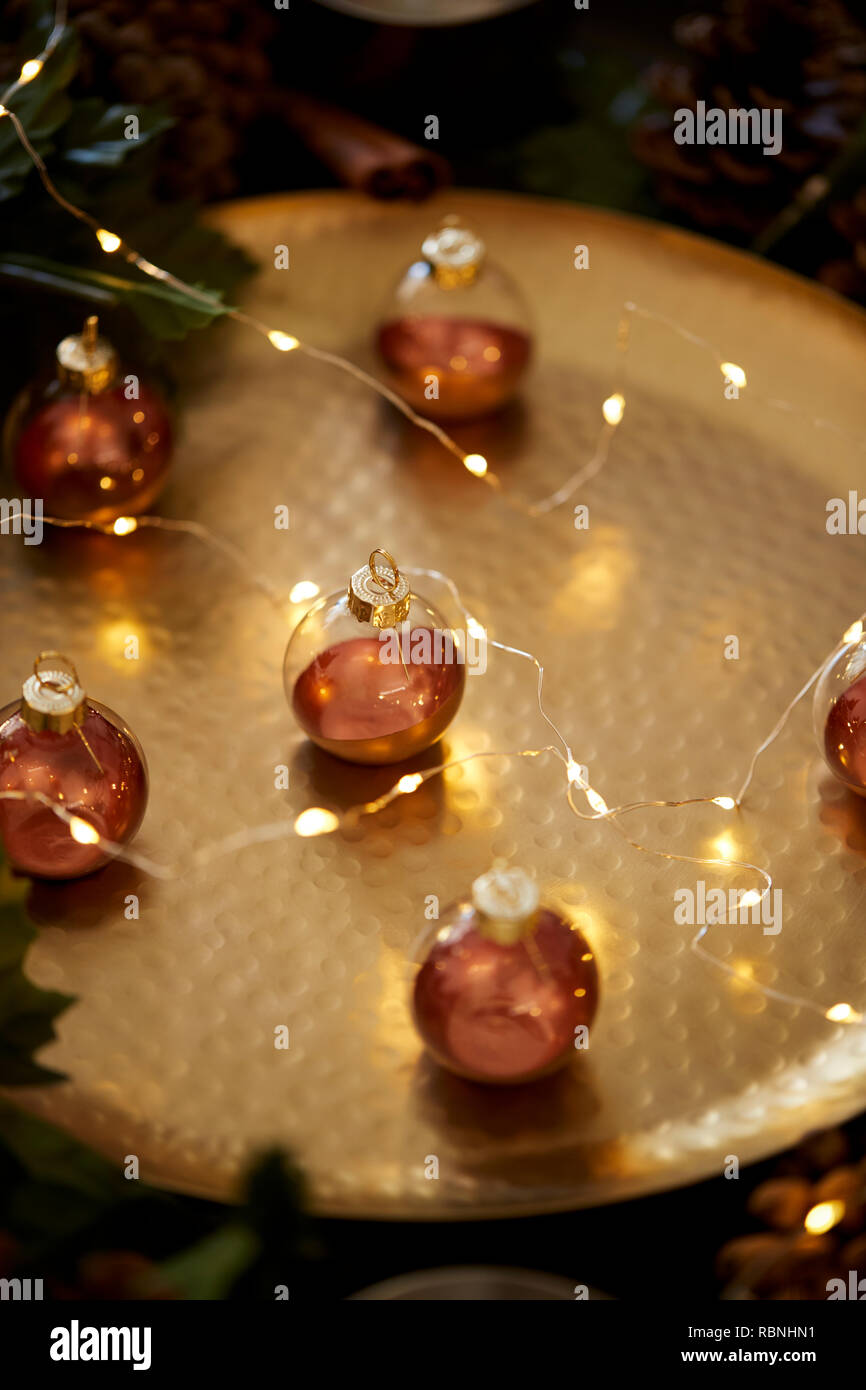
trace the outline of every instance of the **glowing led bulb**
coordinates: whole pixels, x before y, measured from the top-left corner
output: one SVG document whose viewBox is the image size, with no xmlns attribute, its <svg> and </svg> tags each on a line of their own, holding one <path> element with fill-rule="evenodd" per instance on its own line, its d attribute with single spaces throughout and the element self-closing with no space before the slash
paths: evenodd
<svg viewBox="0 0 866 1390">
<path fill-rule="evenodd" d="M 713 803 L 724 809 L 729 810 L 734 809 L 736 803 L 734 799 L 728 796 L 713 797 Z"/>
<path fill-rule="evenodd" d="M 487 471 L 487 461 L 483 455 L 476 453 L 465 455 L 463 461 L 464 465 L 470 473 L 477 477 L 481 477 L 485 475 Z"/>
<path fill-rule="evenodd" d="M 99 228 L 96 232 L 96 236 L 103 251 L 110 254 L 118 250 L 121 244 L 121 238 L 115 234 L 103 228 Z"/>
<path fill-rule="evenodd" d="M 592 809 L 601 814 L 606 814 L 609 809 L 603 797 L 592 788 L 590 787 L 586 789 L 586 798 Z"/>
<path fill-rule="evenodd" d="M 311 837 L 331 833 L 339 827 L 339 821 L 336 815 L 324 808 L 312 807 L 299 814 L 294 823 L 295 832 L 302 837 Z"/>
<path fill-rule="evenodd" d="M 299 347 L 299 340 L 279 330 L 271 330 L 267 336 L 272 345 L 278 350 L 282 352 L 287 352 Z"/>
<path fill-rule="evenodd" d="M 414 791 L 424 781 L 423 776 L 419 773 L 405 775 L 401 777 L 396 785 L 397 792 L 405 793 L 409 793 Z"/>
<path fill-rule="evenodd" d="M 727 362 L 720 363 L 720 369 L 725 379 L 729 381 L 738 388 L 742 388 L 746 386 L 747 382 L 746 375 L 743 369 L 735 363 Z"/>
<path fill-rule="evenodd" d="M 755 906 L 761 902 L 763 894 L 756 890 L 752 889 L 744 893 L 740 899 L 739 907 L 750 907 Z"/>
<path fill-rule="evenodd" d="M 303 580 L 294 585 L 290 592 L 289 596 L 291 603 L 297 603 L 314 598 L 319 594 L 319 586 L 312 581 Z"/>
<path fill-rule="evenodd" d="M 808 1233 L 815 1235 L 824 1234 L 833 1228 L 839 1222 L 845 1211 L 845 1204 L 839 1199 L 820 1203 L 810 1209 L 805 1218 L 804 1225 Z"/>
<path fill-rule="evenodd" d="M 717 856 L 721 859 L 727 861 L 734 860 L 737 856 L 738 851 L 736 842 L 729 832 L 725 832 L 715 838 L 712 842 L 713 847 Z"/>
<path fill-rule="evenodd" d="M 27 83 L 34 79 L 40 72 L 43 66 L 43 61 L 40 59 L 31 59 L 23 64 L 18 82 Z"/>
<path fill-rule="evenodd" d="M 619 424 L 623 417 L 625 406 L 625 397 L 620 393 L 615 393 L 605 400 L 602 406 L 603 417 L 608 424 L 614 426 Z"/>
<path fill-rule="evenodd" d="M 842 641 L 846 644 L 856 642 L 862 637 L 864 629 L 863 622 L 859 619 L 849 627 L 843 635 Z"/>
<path fill-rule="evenodd" d="M 862 1016 L 847 1003 L 840 1003 L 833 1006 L 826 1011 L 825 1016 L 829 1021 L 844 1023 L 859 1022 Z"/>
<path fill-rule="evenodd" d="M 100 838 L 98 831 L 90 824 L 79 816 L 72 816 L 69 822 L 69 828 L 73 839 L 79 844 L 97 844 Z"/>
<path fill-rule="evenodd" d="M 121 536 L 129 534 L 135 531 L 138 525 L 137 521 L 134 517 L 126 516 L 121 516 L 116 519 L 112 527 L 114 534 Z"/>
</svg>

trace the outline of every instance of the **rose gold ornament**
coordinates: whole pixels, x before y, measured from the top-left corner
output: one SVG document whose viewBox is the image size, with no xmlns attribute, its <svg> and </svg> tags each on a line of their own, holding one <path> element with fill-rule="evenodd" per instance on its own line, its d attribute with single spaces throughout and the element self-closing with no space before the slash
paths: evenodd
<svg viewBox="0 0 866 1390">
<path fill-rule="evenodd" d="M 383 312 L 377 334 L 377 348 L 390 374 L 390 384 L 420 413 L 443 420 L 480 417 L 502 407 L 514 394 L 531 358 L 531 342 L 528 314 L 519 291 L 505 272 L 488 260 L 482 240 L 451 217 L 422 243 L 422 257 L 408 267 Z"/>
<path fill-rule="evenodd" d="M 36 659 L 33 673 L 24 683 L 22 697 L 0 711 L 0 835 L 10 861 L 19 871 L 38 878 L 63 879 L 80 877 L 103 865 L 107 857 L 99 843 L 101 838 L 123 845 L 134 836 L 144 815 L 149 790 L 145 757 L 135 736 L 112 710 L 84 696 L 73 664 L 58 653 L 46 652 Z M 50 807 L 55 804 L 68 815 L 62 820 Z"/>
<path fill-rule="evenodd" d="M 470 1080 L 504 1084 L 532 1081 L 562 1066 L 584 1039 L 582 1031 L 591 1024 L 598 1003 L 598 974 L 593 953 L 582 934 L 559 913 L 540 904 L 534 881 L 521 869 L 494 869 L 474 882 L 470 896 L 449 907 L 436 929 L 435 939 L 416 978 L 413 993 L 413 1014 L 420 1036 L 438 1063 Z"/>
<path fill-rule="evenodd" d="M 858 795 L 866 796 L 866 636 L 857 632 L 827 665 L 816 687 L 813 710 L 813 721 L 816 738 L 827 765 L 839 780 Z"/>
<path fill-rule="evenodd" d="M 285 652 L 284 681 L 287 698 L 299 724 L 315 743 L 334 755 L 356 763 L 389 764 L 414 756 L 440 738 L 458 710 L 465 685 L 465 655 L 462 640 L 433 605 L 412 591 L 387 551 L 375 550 L 366 565 L 352 576 L 347 590 L 319 599 L 296 627 Z"/>
<path fill-rule="evenodd" d="M 121 382 L 118 357 L 111 345 L 99 335 L 96 317 L 87 319 L 82 333 L 65 338 L 56 349 L 56 374 L 42 390 L 37 384 L 22 392 L 12 407 L 7 428 L 7 448 L 22 497 L 42 500 L 45 513 L 64 519 L 104 523 L 146 510 L 161 492 L 166 480 L 172 448 L 172 430 L 167 410 L 159 394 L 143 380 Z"/>
</svg>

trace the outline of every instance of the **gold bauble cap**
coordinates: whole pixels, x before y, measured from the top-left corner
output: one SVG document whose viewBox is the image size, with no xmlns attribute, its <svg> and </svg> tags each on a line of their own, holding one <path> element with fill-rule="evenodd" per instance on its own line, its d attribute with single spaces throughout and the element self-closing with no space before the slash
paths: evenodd
<svg viewBox="0 0 866 1390">
<path fill-rule="evenodd" d="M 539 906 L 540 897 L 537 885 L 522 868 L 495 864 L 492 869 L 475 880 L 472 885 L 472 903 L 483 920 L 479 928 L 482 934 L 491 938 L 501 945 L 515 945 L 531 928 Z"/>
<path fill-rule="evenodd" d="M 359 621 L 371 624 L 377 628 L 394 628 L 408 617 L 412 597 L 408 582 L 398 569 L 395 561 L 388 551 L 378 548 L 371 553 L 368 563 L 352 575 L 348 588 L 348 603 L 350 611 Z"/>
<path fill-rule="evenodd" d="M 453 215 L 445 218 L 439 228 L 428 236 L 422 244 L 422 253 L 433 269 L 437 283 L 443 288 L 448 289 L 468 286 L 476 279 L 486 255 L 485 245 L 475 233 L 461 224 L 457 216 Z"/>
<path fill-rule="evenodd" d="M 40 654 L 34 662 L 33 673 L 23 684 L 20 717 L 36 732 L 47 730 L 63 734 L 83 722 L 85 714 L 85 693 L 79 682 L 78 674 L 73 663 L 61 653 L 49 651 Z"/>
<path fill-rule="evenodd" d="M 65 337 L 57 346 L 56 353 L 58 378 L 65 385 L 74 390 L 96 395 L 111 387 L 116 380 L 119 368 L 119 359 L 113 346 L 98 334 L 98 318 L 90 315 L 85 322 L 82 332 Z"/>
</svg>

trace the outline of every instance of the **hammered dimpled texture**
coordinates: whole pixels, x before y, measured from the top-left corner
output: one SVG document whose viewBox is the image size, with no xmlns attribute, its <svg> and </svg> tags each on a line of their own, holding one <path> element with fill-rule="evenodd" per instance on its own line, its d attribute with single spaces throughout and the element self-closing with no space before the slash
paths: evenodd
<svg viewBox="0 0 866 1390">
<path fill-rule="evenodd" d="M 764 996 L 746 978 L 829 1006 L 844 999 L 866 1012 L 866 943 L 861 924 L 866 865 L 866 808 L 830 779 L 814 745 L 806 706 L 763 761 L 741 814 L 710 807 L 633 813 L 623 825 L 631 837 L 675 853 L 743 858 L 769 867 L 782 894 L 782 929 L 775 935 L 749 924 L 713 928 L 706 948 L 744 974 L 734 982 L 688 949 L 694 929 L 674 922 L 674 892 L 696 885 L 750 888 L 755 880 L 633 851 L 611 825 L 578 822 L 566 808 L 561 763 L 505 755 L 552 741 L 535 705 L 535 670 L 520 658 L 491 649 L 443 743 L 404 769 L 344 766 L 306 743 L 293 723 L 280 686 L 283 649 L 303 604 L 279 612 L 220 557 L 186 536 L 140 533 L 122 540 L 64 534 L 34 548 L 3 539 L 4 651 L 9 698 L 40 648 L 67 650 L 92 695 L 116 708 L 138 733 L 150 761 L 152 799 L 137 847 L 179 873 L 161 881 L 116 864 L 83 883 L 36 887 L 31 902 L 42 928 L 28 964 L 37 982 L 78 996 L 43 1059 L 69 1074 L 68 1083 L 17 1097 L 119 1160 L 138 1153 L 143 1176 L 177 1189 L 230 1198 L 248 1158 L 272 1142 L 290 1147 L 306 1170 L 316 1209 L 341 1216 L 445 1218 L 561 1209 L 649 1192 L 720 1172 L 729 1153 L 747 1163 L 861 1107 L 866 1091 L 866 1034 Z M 381 545 L 402 565 L 446 571 L 493 638 L 534 651 L 546 665 L 546 704 L 607 802 L 736 793 L 752 751 L 819 660 L 862 608 L 863 538 L 826 535 L 826 500 L 856 486 L 864 419 L 861 316 L 814 288 L 704 240 L 581 208 L 464 193 L 419 209 L 383 207 L 344 193 L 238 203 L 215 215 L 264 265 L 245 303 L 274 326 L 370 365 L 377 305 L 440 214 L 461 212 L 536 306 L 537 358 L 520 403 L 498 420 L 454 429 L 465 451 L 485 453 L 506 487 L 531 499 L 546 495 L 591 458 L 604 397 L 621 387 L 627 406 L 605 470 L 554 513 L 529 521 L 351 378 L 229 325 L 194 346 L 184 433 L 164 510 L 229 536 L 256 569 L 286 594 L 302 578 L 333 592 Z M 528 867 L 554 904 L 571 913 L 598 955 L 602 995 L 589 1049 L 557 1076 L 514 1091 L 487 1090 L 442 1073 L 423 1056 L 408 1014 L 412 961 L 431 897 L 448 904 L 498 855 Z M 219 842 L 318 805 L 338 810 L 378 795 L 402 772 L 434 764 L 441 753 L 501 752 L 454 769 L 349 830 L 315 840 L 280 837 L 221 854 Z M 658 325 L 635 321 L 625 384 L 614 377 L 617 310 L 626 297 L 680 321 L 747 370 L 749 387 L 732 402 L 712 356 Z M 818 428 L 766 402 L 789 400 L 839 428 Z M 448 593 L 436 580 L 414 580 L 418 590 L 453 617 Z M 290 244 L 292 271 L 271 271 L 274 245 Z M 575 244 L 590 246 L 590 270 L 573 269 Z M 574 529 L 573 504 L 589 507 L 589 529 Z M 127 635 L 140 637 L 139 660 L 123 657 Z M 277 507 L 290 508 L 290 530 L 274 528 Z M 274 789 L 279 766 L 289 767 L 289 790 Z M 125 915 L 129 894 L 140 896 L 138 920 Z M 289 1049 L 273 1046 L 280 1025 L 289 1028 Z"/>
</svg>

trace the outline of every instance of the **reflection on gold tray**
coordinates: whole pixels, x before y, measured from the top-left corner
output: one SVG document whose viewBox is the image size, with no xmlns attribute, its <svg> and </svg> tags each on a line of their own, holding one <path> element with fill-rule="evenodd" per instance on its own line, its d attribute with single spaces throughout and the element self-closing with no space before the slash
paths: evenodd
<svg viewBox="0 0 866 1390">
<path fill-rule="evenodd" d="M 143 1176 L 177 1189 L 228 1197 L 250 1152 L 274 1141 L 291 1147 L 307 1171 L 317 1210 L 364 1217 L 469 1217 L 578 1207 L 719 1174 L 729 1153 L 746 1163 L 856 1110 L 866 1098 L 866 1033 L 765 998 L 744 979 L 731 982 L 689 952 L 690 929 L 674 924 L 674 893 L 702 872 L 631 851 L 611 826 L 577 822 L 566 809 L 560 763 L 501 757 L 466 764 L 338 836 L 262 843 L 163 883 L 116 864 L 86 882 L 35 887 L 31 906 L 44 927 L 29 964 L 37 982 L 78 995 L 43 1060 L 69 1074 L 69 1083 L 17 1097 L 116 1158 L 137 1152 Z M 439 213 L 460 210 L 536 305 L 538 354 L 521 402 L 495 422 L 454 429 L 463 447 L 488 455 L 506 485 L 532 498 L 549 493 L 589 457 L 614 365 L 617 310 L 626 297 L 685 323 L 747 369 L 749 388 L 729 402 L 713 360 L 659 325 L 635 323 L 624 417 L 607 468 L 572 501 L 589 505 L 589 530 L 575 530 L 571 505 L 528 521 L 350 378 L 228 325 L 194 350 L 184 435 L 164 510 L 227 534 L 286 593 L 301 578 L 335 590 L 381 544 L 403 564 L 446 571 L 494 638 L 534 650 L 546 664 L 548 706 L 608 802 L 735 792 L 753 750 L 808 673 L 862 608 L 863 538 L 826 535 L 825 501 L 859 484 L 861 455 L 853 442 L 761 403 L 781 397 L 864 436 L 863 317 L 819 290 L 698 238 L 600 212 L 502 196 L 459 194 L 420 209 L 379 206 L 342 193 L 263 199 L 220 209 L 215 219 L 268 266 L 248 293 L 248 307 L 287 330 L 365 361 L 378 303 Z M 344 766 L 301 739 L 284 700 L 280 671 L 290 624 L 224 563 L 189 537 L 141 532 L 123 540 L 64 532 L 31 549 L 9 540 L 1 549 L 7 698 L 41 648 L 73 654 L 92 695 L 116 708 L 138 732 L 150 762 L 153 798 L 137 845 L 156 859 L 188 861 L 196 848 L 315 804 L 341 808 L 381 793 L 402 770 Z M 488 1091 L 440 1073 L 422 1057 L 408 1014 L 409 948 L 424 926 L 425 898 L 454 899 L 497 855 L 526 864 L 573 914 L 598 953 L 603 997 L 590 1048 L 565 1072 L 523 1091 Z M 783 893 L 784 929 L 775 937 L 748 925 L 714 928 L 707 945 L 766 985 L 866 1010 L 866 938 L 862 930 L 866 811 L 823 771 L 804 707 L 763 762 L 743 813 L 706 809 L 633 814 L 629 833 L 682 854 L 725 854 L 767 865 Z M 467 679 L 464 702 L 443 743 L 411 767 L 451 754 L 547 744 L 530 665 L 492 650 L 486 675 Z M 290 245 L 292 271 L 269 270 L 274 245 Z M 589 245 L 591 270 L 573 269 L 575 244 Z M 141 659 L 124 660 L 124 638 L 139 635 Z M 273 528 L 277 505 L 290 506 L 290 531 Z M 274 1049 L 274 1028 L 289 1025 L 289 1051 Z M 290 791 L 274 790 L 278 765 L 290 766 Z M 140 895 L 140 920 L 125 919 L 127 894 Z M 724 660 L 725 637 L 738 635 L 740 660 Z M 426 596 L 448 612 L 448 594 L 429 583 Z"/>
</svg>

